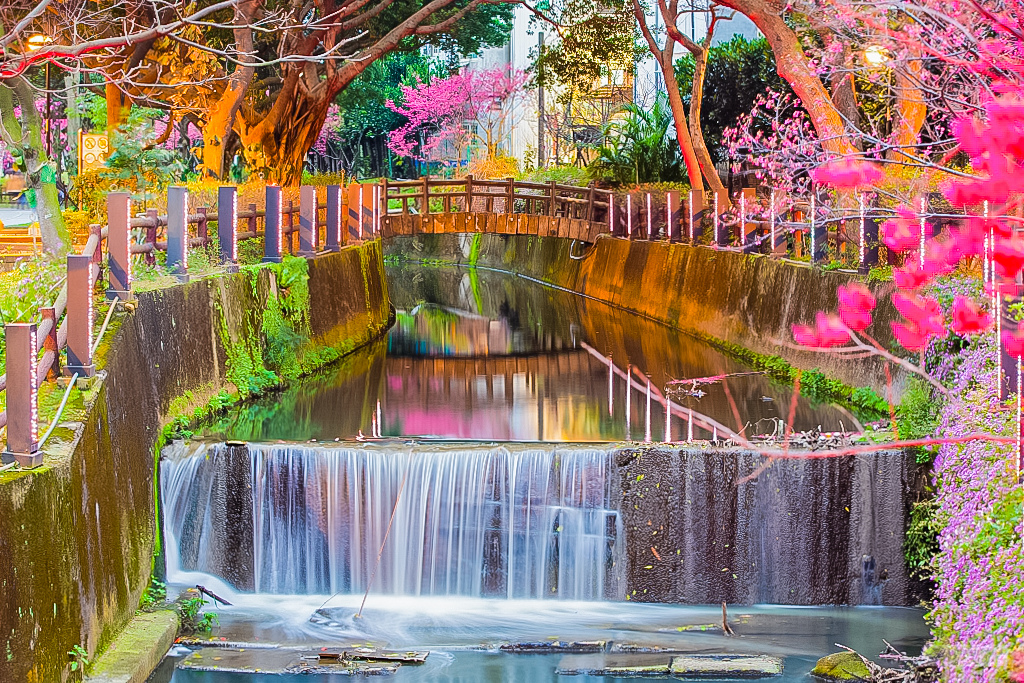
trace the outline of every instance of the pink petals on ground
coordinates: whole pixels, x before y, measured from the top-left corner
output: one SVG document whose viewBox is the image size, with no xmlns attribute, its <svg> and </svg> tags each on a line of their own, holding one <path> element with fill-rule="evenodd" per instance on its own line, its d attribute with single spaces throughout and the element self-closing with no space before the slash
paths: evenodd
<svg viewBox="0 0 1024 683">
<path fill-rule="evenodd" d="M 958 295 L 954 300 L 952 311 L 952 331 L 959 335 L 977 334 L 983 332 L 992 325 L 992 317 L 975 303 L 962 295 Z"/>
<path fill-rule="evenodd" d="M 857 332 L 862 331 L 870 325 L 872 320 L 871 311 L 875 308 L 876 299 L 869 289 L 864 285 L 859 283 L 852 283 L 838 288 L 839 310 L 839 316 L 842 322 L 850 329 Z"/>
<path fill-rule="evenodd" d="M 850 340 L 850 334 L 838 317 L 829 315 L 819 311 L 816 315 L 816 326 L 793 325 L 792 329 L 795 341 L 800 345 L 812 348 L 828 348 L 844 344 Z"/>
</svg>

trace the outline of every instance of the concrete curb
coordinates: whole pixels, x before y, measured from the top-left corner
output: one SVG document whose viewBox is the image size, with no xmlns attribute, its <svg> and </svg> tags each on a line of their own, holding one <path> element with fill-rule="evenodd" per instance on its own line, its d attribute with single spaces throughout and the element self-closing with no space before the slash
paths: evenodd
<svg viewBox="0 0 1024 683">
<path fill-rule="evenodd" d="M 173 643 L 178 631 L 179 621 L 177 613 L 171 609 L 145 613 L 138 613 L 102 655 L 94 663 L 89 674 L 84 679 L 85 683 L 144 683 L 160 662 Z"/>
</svg>

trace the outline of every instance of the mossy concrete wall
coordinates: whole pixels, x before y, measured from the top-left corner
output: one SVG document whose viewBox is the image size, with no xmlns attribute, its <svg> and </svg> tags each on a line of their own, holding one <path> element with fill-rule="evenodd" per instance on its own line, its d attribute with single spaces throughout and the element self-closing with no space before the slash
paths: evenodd
<svg viewBox="0 0 1024 683">
<path fill-rule="evenodd" d="M 383 333 L 391 317 L 380 244 L 376 241 L 306 262 L 295 259 L 279 266 L 246 268 L 240 273 L 192 282 L 165 290 L 140 293 L 136 311 L 119 315 L 117 330 L 97 355 L 101 369 L 95 387 L 76 398 L 83 422 L 63 423 L 48 446 L 44 466 L 34 471 L 0 475 L 0 681 L 51 683 L 70 679 L 69 650 L 80 644 L 92 656 L 104 649 L 131 618 L 151 577 L 156 539 L 155 446 L 166 424 L 203 406 L 218 393 L 245 394 L 315 368 Z"/>
<path fill-rule="evenodd" d="M 878 357 L 853 361 L 792 347 L 792 324 L 813 324 L 817 311 L 836 311 L 838 286 L 864 277 L 852 273 L 826 272 L 800 264 L 766 257 L 658 241 L 634 241 L 602 235 L 593 246 L 569 239 L 515 235 L 446 235 L 396 236 L 385 241 L 385 254 L 390 258 L 448 262 L 511 271 L 609 303 L 684 330 L 749 349 L 760 354 L 782 357 L 794 366 L 806 370 L 817 369 L 852 386 L 869 386 L 886 396 L 885 364 Z M 881 302 L 868 333 L 883 344 L 892 345 L 889 322 L 898 318 L 887 298 Z M 903 374 L 892 368 L 894 397 L 902 395 Z"/>
</svg>

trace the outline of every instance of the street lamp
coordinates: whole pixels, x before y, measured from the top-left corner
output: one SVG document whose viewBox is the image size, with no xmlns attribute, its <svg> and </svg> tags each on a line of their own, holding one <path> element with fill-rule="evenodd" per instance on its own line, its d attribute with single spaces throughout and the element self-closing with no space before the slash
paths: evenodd
<svg viewBox="0 0 1024 683">
<path fill-rule="evenodd" d="M 884 47 L 877 45 L 870 45 L 864 51 L 864 58 L 866 62 L 872 66 L 880 66 L 886 63 L 890 60 L 890 56 L 888 52 Z"/>
</svg>

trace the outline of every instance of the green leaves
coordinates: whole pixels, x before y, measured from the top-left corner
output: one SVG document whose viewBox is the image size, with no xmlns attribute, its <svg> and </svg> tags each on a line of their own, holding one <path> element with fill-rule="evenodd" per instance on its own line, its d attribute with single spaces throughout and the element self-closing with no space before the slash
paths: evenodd
<svg viewBox="0 0 1024 683">
<path fill-rule="evenodd" d="M 626 117 L 608 126 L 604 131 L 607 143 L 599 148 L 598 157 L 588 168 L 588 175 L 595 179 L 609 180 L 618 184 L 625 184 L 678 181 L 685 177 L 678 142 L 671 133 L 673 125 L 673 118 L 666 94 L 658 93 L 652 107 L 630 104 L 625 106 Z"/>
</svg>

